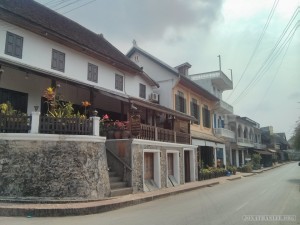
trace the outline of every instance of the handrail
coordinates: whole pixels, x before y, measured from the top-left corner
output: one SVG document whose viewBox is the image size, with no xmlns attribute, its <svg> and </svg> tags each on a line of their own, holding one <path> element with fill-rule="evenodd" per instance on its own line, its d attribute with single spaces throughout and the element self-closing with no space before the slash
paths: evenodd
<svg viewBox="0 0 300 225">
<path fill-rule="evenodd" d="M 125 167 L 131 171 L 132 171 L 132 168 L 119 157 L 113 152 L 108 148 L 106 146 L 106 148 L 118 161 L 122 163 L 124 167 Z"/>
</svg>

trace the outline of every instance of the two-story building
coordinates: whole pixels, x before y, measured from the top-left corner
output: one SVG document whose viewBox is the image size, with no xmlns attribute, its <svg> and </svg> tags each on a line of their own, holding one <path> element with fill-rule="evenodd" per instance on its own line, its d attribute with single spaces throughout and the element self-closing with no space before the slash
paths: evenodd
<svg viewBox="0 0 300 225">
<path fill-rule="evenodd" d="M 257 153 L 270 155 L 272 154 L 264 150 L 266 147 L 261 141 L 261 137 L 260 124 L 246 117 L 242 117 L 235 115 L 226 115 L 226 120 L 228 125 L 228 129 L 229 129 L 235 132 L 235 141 L 231 142 L 229 151 L 230 155 L 230 162 L 231 164 L 239 167 L 244 165 L 251 160 L 251 153 Z"/>
<path fill-rule="evenodd" d="M 0 176 L 1 184 L 0 195 L 8 196 L 63 197 L 100 198 L 114 194 L 111 189 L 120 189 L 125 184 L 130 187 L 129 193 L 177 185 L 196 178 L 196 160 L 184 161 L 183 155 L 187 152 L 194 152 L 196 147 L 190 144 L 190 121 L 195 121 L 194 117 L 162 105 L 157 104 L 153 93 L 160 86 L 140 68 L 105 39 L 102 34 L 97 34 L 63 16 L 32 0 L 2 0 L 0 4 L 0 104 L 9 101 L 16 110 L 27 114 L 25 129 L 8 129 L 9 117 L 1 114 L 1 141 L 0 148 L 6 150 L 0 152 L 1 164 Z M 63 100 L 72 102 L 75 110 L 80 112 L 84 109 L 81 103 L 86 100 L 91 103 L 88 115 L 89 119 L 68 122 L 71 130 L 66 130 L 66 122 L 52 117 L 50 125 L 43 93 L 48 87 L 53 87 Z M 99 135 L 99 117 L 108 114 L 112 120 L 130 120 L 129 129 L 132 129 L 132 117 L 136 118 L 135 128 L 136 134 L 129 140 L 107 140 Z M 108 179 L 115 173 L 109 173 L 107 168 L 115 170 L 120 179 Z M 27 169 L 15 171 L 15 167 Z M 151 102 L 147 97 L 152 95 Z M 86 124 L 86 130 L 82 131 Z"/>
<path fill-rule="evenodd" d="M 194 117 L 197 120 L 190 124 L 191 136 L 192 136 L 191 140 L 192 144 L 198 146 L 197 152 L 190 151 L 184 153 L 185 162 L 197 160 L 198 165 L 192 165 L 193 168 L 197 166 L 217 166 L 217 149 L 221 149 L 222 158 L 225 158 L 225 148 L 224 141 L 214 135 L 213 128 L 213 111 L 219 99 L 214 95 L 209 92 L 190 79 L 188 75 L 188 71 L 191 66 L 189 63 L 184 63 L 176 67 L 172 67 L 139 47 L 135 43 L 126 55 L 130 58 L 138 65 L 143 68 L 148 75 L 159 84 L 159 88 L 154 89 L 155 95 L 159 96 L 158 98 L 159 104 Z M 174 118 L 175 124 L 182 131 L 189 129 Z M 226 160 L 223 160 L 224 164 L 226 164 Z M 196 178 L 191 177 L 191 181 Z M 188 170 L 191 168 L 186 168 L 186 172 Z"/>
</svg>

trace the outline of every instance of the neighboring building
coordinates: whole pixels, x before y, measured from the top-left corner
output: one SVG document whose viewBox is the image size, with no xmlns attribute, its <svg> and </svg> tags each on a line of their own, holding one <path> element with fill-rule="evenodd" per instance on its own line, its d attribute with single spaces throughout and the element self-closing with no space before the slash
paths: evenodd
<svg viewBox="0 0 300 225">
<path fill-rule="evenodd" d="M 261 141 L 261 136 L 260 125 L 256 122 L 246 117 L 242 117 L 235 115 L 226 115 L 226 121 L 228 121 L 228 128 L 235 132 L 235 141 L 231 142 L 229 151 L 230 157 L 230 162 L 231 164 L 239 167 L 244 165 L 251 160 L 251 153 L 259 153 L 262 155 L 271 155 L 271 153 L 264 150 L 266 147 Z"/>
<path fill-rule="evenodd" d="M 71 163 L 78 162 L 64 169 L 64 164 L 60 163 L 56 169 L 62 171 L 77 165 L 84 172 L 86 166 L 94 166 L 93 170 L 87 175 L 81 176 L 62 174 L 60 180 L 74 179 L 73 183 L 64 184 L 67 195 L 57 197 L 69 197 L 78 193 L 71 188 L 83 189 L 91 184 L 95 190 L 78 197 L 93 198 L 100 198 L 112 193 L 113 187 L 120 188 L 119 184 L 109 184 L 107 166 L 117 171 L 118 175 L 123 176 L 126 167 L 126 183 L 133 192 L 144 191 L 182 184 L 186 181 L 193 181 L 197 179 L 195 163 L 196 159 L 192 155 L 196 147 L 190 144 L 191 135 L 189 124 L 196 119 L 191 116 L 156 103 L 156 96 L 152 93 L 159 88 L 159 84 L 152 79 L 139 67 L 112 45 L 101 35 L 96 34 L 67 18 L 32 0 L 2 0 L 0 4 L 0 68 L 4 71 L 0 76 L 0 104 L 7 101 L 11 102 L 14 108 L 27 114 L 30 120 L 37 122 L 36 134 L 27 134 L 34 131 L 33 126 L 28 126 L 26 133 L 18 136 L 11 134 L 1 135 L 1 139 L 8 141 L 12 139 L 27 146 L 30 150 L 20 150 L 22 154 L 28 154 L 28 158 L 32 157 L 31 153 L 38 157 L 45 157 L 40 160 L 47 160 L 49 151 L 57 151 L 58 155 L 67 152 Z M 56 87 L 59 94 L 63 96 L 65 101 L 72 101 L 76 110 L 82 110 L 81 101 L 89 101 L 92 105 L 90 112 L 96 109 L 100 117 L 108 113 L 113 120 L 130 120 L 137 112 L 141 117 L 141 123 L 138 128 L 139 134 L 135 136 L 133 140 L 127 140 L 126 144 L 113 140 L 106 141 L 105 137 L 98 137 L 97 129 L 93 129 L 93 137 L 89 131 L 80 137 L 69 136 L 63 131 L 59 131 L 61 135 L 55 135 L 54 124 L 40 135 L 41 126 L 46 117 L 47 109 L 43 93 L 47 87 Z M 91 142 L 100 143 L 93 154 L 88 155 L 93 163 L 88 165 L 86 153 L 82 154 L 72 150 L 77 146 L 87 145 Z M 42 197 L 36 190 L 41 190 L 41 180 L 37 179 L 34 188 L 29 186 L 20 189 L 22 193 L 16 189 L 16 196 L 26 192 L 27 188 L 33 188 L 32 193 Z M 6 180 L 12 182 L 11 186 L 15 187 L 14 182 L 24 183 L 18 179 L 22 174 L 13 175 L 6 179 L 5 174 L 0 171 L 1 180 Z M 35 167 L 37 172 L 42 164 L 29 164 L 28 160 L 22 162 L 21 168 L 30 168 Z M 187 162 L 181 157 L 187 153 L 191 153 L 191 160 Z M 40 111 L 40 118 L 36 120 L 30 112 Z M 47 194 L 56 195 L 52 193 L 60 189 L 50 188 L 48 192 L 42 195 L 47 197 Z M 35 148 L 34 140 L 40 142 L 44 147 Z M 35 174 L 33 169 L 32 176 L 37 178 L 48 174 Z M 68 146 L 62 149 L 52 146 L 65 144 Z M 56 183 L 50 177 L 48 183 Z M 46 155 L 38 153 L 41 149 Z M 19 150 L 12 147 L 12 152 Z M 83 143 L 77 145 L 73 141 Z M 75 185 L 77 179 L 82 179 Z M 92 177 L 98 181 L 91 181 Z M 147 96 L 151 96 L 150 102 Z M 6 189 L 3 184 L 1 188 Z M 39 117 L 39 113 L 34 112 Z M 6 192 L 1 189 L 1 193 Z"/>
<path fill-rule="evenodd" d="M 286 150 L 288 150 L 290 145 L 289 144 L 286 138 L 286 137 L 285 133 L 274 133 L 273 131 L 273 127 L 271 126 L 266 126 L 268 127 L 263 127 L 261 128 L 262 136 L 262 143 L 265 144 L 270 151 L 278 153 L 277 154 L 278 160 L 279 160 L 283 161 L 288 159 L 288 154 Z"/>
<path fill-rule="evenodd" d="M 168 65 L 137 46 L 136 42 L 126 55 L 138 65 L 143 68 L 148 75 L 159 84 L 159 88 L 153 90 L 158 97 L 159 104 L 189 115 L 194 116 L 196 120 L 190 125 L 192 140 L 192 144 L 198 146 L 197 152 L 186 152 L 184 156 L 186 161 L 192 160 L 196 159 L 200 167 L 202 162 L 204 166 L 217 166 L 217 149 L 220 150 L 220 158 L 222 158 L 223 163 L 226 164 L 225 153 L 225 148 L 224 141 L 214 135 L 213 128 L 213 110 L 220 99 L 191 80 L 188 75 L 188 71 L 191 66 L 189 63 L 184 63 L 174 68 Z M 183 130 L 187 129 L 184 125 L 179 122 L 177 118 L 173 118 L 176 126 Z"/>
<path fill-rule="evenodd" d="M 226 118 L 226 114 L 233 114 L 233 107 L 229 104 L 222 100 L 222 95 L 224 91 L 228 90 L 232 90 L 233 86 L 232 80 L 229 79 L 223 72 L 219 70 L 220 71 L 215 71 L 190 75 L 189 76 L 191 80 L 192 80 L 218 98 L 219 100 L 214 107 L 213 114 L 213 126 L 214 134 L 219 137 L 225 139 L 226 151 L 226 157 L 228 161 L 230 155 L 229 152 L 230 147 L 230 143 L 235 141 L 235 135 L 234 131 L 230 130 L 227 123 Z M 221 150 L 217 147 L 217 159 L 223 161 L 222 154 L 220 154 Z"/>
</svg>

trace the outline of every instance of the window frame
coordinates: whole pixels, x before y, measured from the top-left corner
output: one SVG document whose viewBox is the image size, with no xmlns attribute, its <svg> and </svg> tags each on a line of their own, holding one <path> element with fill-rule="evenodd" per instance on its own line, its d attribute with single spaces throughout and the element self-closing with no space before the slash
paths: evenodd
<svg viewBox="0 0 300 225">
<path fill-rule="evenodd" d="M 21 36 L 11 32 L 7 31 L 6 34 L 5 48 L 4 53 L 11 56 L 22 59 L 23 49 L 24 38 Z M 10 37 L 12 38 L 12 42 L 10 42 Z M 20 42 L 20 44 L 17 43 L 18 39 Z M 10 52 L 10 46 L 12 50 Z M 18 50 L 19 48 L 19 52 Z"/>
<path fill-rule="evenodd" d="M 115 76 L 115 89 L 119 91 L 122 91 L 123 93 L 124 89 L 124 76 L 116 73 Z M 122 78 L 122 89 L 119 84 L 120 82 L 121 81 L 116 79 L 121 78 Z"/>
<path fill-rule="evenodd" d="M 93 82 L 98 83 L 98 66 L 91 63 L 88 63 L 87 79 L 89 81 Z"/>
<path fill-rule="evenodd" d="M 175 93 L 175 110 L 183 113 L 186 113 L 186 99 L 184 97 L 184 93 L 180 91 L 178 91 L 176 95 Z"/>
<path fill-rule="evenodd" d="M 209 109 L 207 105 L 204 105 L 202 108 L 202 112 L 203 118 L 202 116 L 203 123 L 203 127 L 210 128 L 211 128 L 211 117 L 210 113 L 211 114 Z"/>
<path fill-rule="evenodd" d="M 197 120 L 197 121 L 193 123 L 199 125 L 200 125 L 200 107 L 197 100 L 193 98 L 192 97 L 192 101 L 190 103 L 190 115 L 195 117 Z"/>
<path fill-rule="evenodd" d="M 51 65 L 51 69 L 56 70 L 61 72 L 65 72 L 65 61 L 66 63 L 65 57 L 65 53 L 57 50 L 56 49 L 52 49 Z M 58 56 L 58 58 L 55 58 L 55 54 L 59 55 Z M 56 66 L 54 65 L 55 61 L 57 61 L 56 64 Z M 62 61 L 61 63 L 59 62 Z M 61 60 L 62 59 L 64 60 Z"/>
<path fill-rule="evenodd" d="M 146 85 L 145 85 L 141 83 L 139 83 L 139 97 L 145 99 L 146 99 Z"/>
</svg>

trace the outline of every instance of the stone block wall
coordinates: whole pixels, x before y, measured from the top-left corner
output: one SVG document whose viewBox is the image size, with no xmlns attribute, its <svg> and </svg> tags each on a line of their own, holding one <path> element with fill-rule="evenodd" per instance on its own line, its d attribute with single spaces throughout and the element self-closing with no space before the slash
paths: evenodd
<svg viewBox="0 0 300 225">
<path fill-rule="evenodd" d="M 109 179 L 107 168 L 107 160 L 104 142 L 74 141 L 66 141 L 26 140 L 0 140 L 0 196 L 11 197 L 45 197 L 52 198 L 99 199 L 109 195 L 110 192 Z"/>
</svg>

